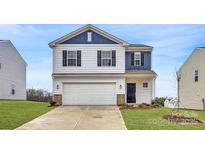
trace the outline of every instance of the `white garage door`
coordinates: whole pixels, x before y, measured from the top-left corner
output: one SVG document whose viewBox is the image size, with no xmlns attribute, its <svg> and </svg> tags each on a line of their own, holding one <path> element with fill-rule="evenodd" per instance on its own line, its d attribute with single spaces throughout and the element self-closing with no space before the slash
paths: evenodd
<svg viewBox="0 0 205 154">
<path fill-rule="evenodd" d="M 64 84 L 63 89 L 63 105 L 116 105 L 116 104 L 115 83 L 71 83 L 67 84 Z"/>
</svg>

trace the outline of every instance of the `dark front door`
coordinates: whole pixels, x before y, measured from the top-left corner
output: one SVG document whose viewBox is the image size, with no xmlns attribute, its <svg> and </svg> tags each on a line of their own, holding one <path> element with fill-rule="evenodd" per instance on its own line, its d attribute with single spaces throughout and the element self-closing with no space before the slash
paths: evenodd
<svg viewBox="0 0 205 154">
<path fill-rule="evenodd" d="M 127 83 L 127 103 L 136 103 L 136 83 Z"/>
</svg>

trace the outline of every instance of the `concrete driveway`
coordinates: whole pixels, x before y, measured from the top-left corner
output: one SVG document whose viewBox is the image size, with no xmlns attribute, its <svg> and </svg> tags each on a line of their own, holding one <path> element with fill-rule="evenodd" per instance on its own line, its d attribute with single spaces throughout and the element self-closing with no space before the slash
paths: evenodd
<svg viewBox="0 0 205 154">
<path fill-rule="evenodd" d="M 125 130 L 126 128 L 120 112 L 118 107 L 116 106 L 60 106 L 45 114 L 25 124 L 18 128 L 16 129 L 19 130 Z"/>
</svg>

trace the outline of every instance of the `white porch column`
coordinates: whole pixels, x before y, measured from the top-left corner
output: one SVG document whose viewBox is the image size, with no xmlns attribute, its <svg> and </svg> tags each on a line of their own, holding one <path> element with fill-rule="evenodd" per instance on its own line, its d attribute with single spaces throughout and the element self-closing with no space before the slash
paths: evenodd
<svg viewBox="0 0 205 154">
<path fill-rule="evenodd" d="M 152 81 L 152 99 L 156 98 L 155 97 L 155 80 L 157 79 L 153 78 Z"/>
</svg>

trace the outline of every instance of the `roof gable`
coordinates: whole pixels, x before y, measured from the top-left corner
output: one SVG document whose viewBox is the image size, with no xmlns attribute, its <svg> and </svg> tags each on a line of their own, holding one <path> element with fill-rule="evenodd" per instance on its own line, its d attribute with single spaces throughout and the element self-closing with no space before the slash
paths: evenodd
<svg viewBox="0 0 205 154">
<path fill-rule="evenodd" d="M 84 41 L 85 34 L 87 31 L 91 31 L 94 32 L 95 44 L 113 44 L 113 43 L 116 44 L 128 45 L 128 43 L 127 42 L 116 37 L 96 27 L 92 25 L 85 25 L 85 26 L 74 31 L 64 36 L 49 43 L 49 46 L 52 47 L 56 46 L 58 44 L 72 44 L 74 42 L 75 44 L 79 44 L 83 43 L 84 44 L 86 39 L 87 42 L 87 37 Z M 92 42 L 88 44 L 93 44 Z M 81 39 L 82 37 L 82 41 Z"/>
<path fill-rule="evenodd" d="M 177 72 L 177 73 L 181 73 L 179 72 L 182 71 L 182 70 L 189 61 L 195 56 L 200 56 L 195 53 L 202 51 L 203 51 L 205 54 L 204 50 L 205 52 L 205 49 L 202 47 L 197 47 L 199 48 L 195 48 L 194 50 L 185 61 L 182 65 Z"/>
<path fill-rule="evenodd" d="M 59 44 L 117 44 L 117 42 L 114 42 L 114 41 L 103 36 L 97 33 L 92 30 L 88 30 L 84 32 L 83 32 L 78 35 L 71 38 Z M 92 33 L 92 41 L 90 42 L 87 41 L 87 33 L 90 32 Z"/>
<path fill-rule="evenodd" d="M 10 40 L 0 40 L 0 50 L 4 50 L 2 51 L 7 52 L 11 51 L 15 53 L 23 62 L 27 67 L 27 64 L 23 57 L 22 57 L 18 51 Z"/>
</svg>

